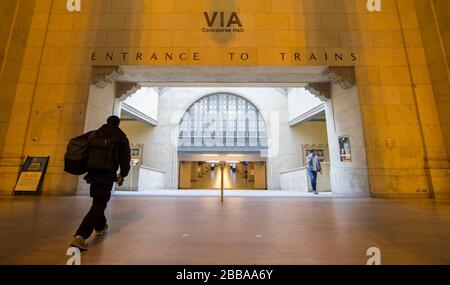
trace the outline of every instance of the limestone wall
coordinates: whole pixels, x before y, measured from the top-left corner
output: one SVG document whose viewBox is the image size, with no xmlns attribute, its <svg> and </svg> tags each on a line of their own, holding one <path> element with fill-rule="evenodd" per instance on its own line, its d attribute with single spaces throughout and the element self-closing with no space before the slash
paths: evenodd
<svg viewBox="0 0 450 285">
<path fill-rule="evenodd" d="M 153 88 L 143 87 L 138 91 L 123 102 L 124 103 L 134 109 L 134 112 L 137 117 L 149 123 L 150 120 L 153 123 L 157 123 L 158 119 L 158 107 L 159 93 Z"/>
<path fill-rule="evenodd" d="M 414 57 L 419 57 L 422 64 L 427 64 L 429 69 L 429 81 L 433 90 L 434 96 L 434 100 L 437 111 L 438 118 L 434 115 L 432 115 L 435 111 L 433 104 L 428 104 L 425 116 L 433 118 L 435 122 L 439 120 L 447 154 L 447 160 L 450 160 L 450 111 L 450 75 L 449 69 L 450 49 L 450 39 L 449 20 L 450 6 L 448 1 L 431 0 L 423 1 L 416 0 L 415 3 L 418 14 L 418 22 L 424 47 L 424 51 L 420 50 L 414 50 Z M 438 157 L 430 155 L 435 160 L 445 159 L 445 157 Z M 435 163 L 441 164 L 438 162 L 430 162 Z"/>
<path fill-rule="evenodd" d="M 143 166 L 132 166 L 130 170 L 130 174 L 125 180 L 124 184 L 121 186 L 115 186 L 115 191 L 133 191 L 142 192 L 154 190 L 159 190 L 166 189 L 165 184 L 165 173 L 155 169 L 150 168 Z"/>
<path fill-rule="evenodd" d="M 171 88 L 160 95 L 159 104 L 159 122 L 157 127 L 149 127 L 140 122 L 124 121 L 121 126 L 127 133 L 132 143 L 144 144 L 144 155 L 143 164 L 166 171 L 166 185 L 171 189 L 176 189 L 178 185 L 178 168 L 177 147 L 173 142 L 173 138 L 178 138 L 177 126 L 187 109 L 196 101 L 205 95 L 217 92 L 230 92 L 241 96 L 249 100 L 260 110 L 273 133 L 273 141 L 269 148 L 273 149 L 274 156 L 269 158 L 267 166 L 268 189 L 280 189 L 280 172 L 286 170 L 302 166 L 302 144 L 328 144 L 325 122 L 310 122 L 293 128 L 289 127 L 288 96 L 274 88 Z"/>
<path fill-rule="evenodd" d="M 31 38 L 32 33 L 30 30 L 32 23 L 36 23 L 33 13 L 35 1 L 3 0 L 0 4 L 0 114 L 0 179 L 2 182 L 0 186 L 0 193 L 10 194 L 15 184 L 20 166 L 24 160 L 23 151 L 25 137 L 28 125 L 28 121 L 31 111 L 31 103 L 33 99 L 34 86 L 33 82 L 36 82 L 36 68 L 29 69 L 27 65 L 31 62 L 29 55 L 35 51 L 30 45 L 37 46 L 42 45 L 41 39 Z M 35 58 L 32 62 L 36 62 Z"/>
<path fill-rule="evenodd" d="M 349 89 L 345 90 L 336 85 L 332 85 L 332 98 L 326 102 L 326 106 L 327 128 L 329 141 L 331 169 L 330 174 L 331 186 L 335 194 L 347 196 L 369 197 L 371 189 L 369 183 L 367 155 L 372 155 L 366 150 L 367 143 L 360 111 L 360 103 L 357 88 L 353 87 Z M 341 152 L 339 141 L 340 138 L 346 136 L 350 139 L 351 161 L 342 161 L 340 156 Z M 378 158 L 373 157 L 375 162 Z"/>
<path fill-rule="evenodd" d="M 290 170 L 281 172 L 281 186 L 282 190 L 289 191 L 295 191 L 307 193 L 312 191 L 312 187 L 308 173 L 307 167 L 303 167 L 294 169 Z M 318 192 L 331 192 L 330 171 L 330 163 L 322 163 L 322 174 L 318 173 L 317 188 Z M 335 194 L 339 195 L 339 191 L 337 191 Z"/>
<path fill-rule="evenodd" d="M 1 77 L 1 128 L 2 161 L 0 174 L 3 182 L 0 188 L 2 192 L 9 192 L 14 184 L 20 164 L 26 155 L 48 155 L 52 156 L 43 193 L 74 193 L 77 179 L 63 174 L 61 159 L 64 145 L 70 137 L 84 130 L 92 65 L 229 66 L 280 66 L 293 67 L 305 65 L 322 66 L 355 65 L 362 122 L 365 140 L 371 195 L 423 196 L 434 194 L 448 198 L 450 190 L 448 163 L 439 158 L 447 157 L 444 141 L 448 143 L 445 90 L 445 83 L 434 63 L 433 41 L 427 39 L 428 29 L 420 30 L 419 23 L 429 17 L 430 12 L 422 8 L 427 1 L 412 0 L 383 1 L 382 12 L 368 12 L 365 0 L 248 0 L 244 1 L 230 0 L 129 0 L 82 1 L 81 12 L 67 12 L 66 0 L 44 1 L 16 1 L 23 4 L 13 30 L 20 38 L 8 57 L 11 59 Z M 207 26 L 204 11 L 211 13 L 215 11 L 236 12 L 242 24 L 243 32 L 223 33 L 206 33 L 201 30 Z M 166 52 L 173 52 L 174 60 L 166 60 Z M 114 60 L 108 60 L 107 52 L 115 52 Z M 448 36 L 441 37 L 448 51 Z M 438 16 L 441 20 L 445 10 L 438 8 Z M 2 15 L 9 6 L 1 5 Z M 139 52 L 146 58 L 140 61 Z M 439 19 L 439 27 L 446 23 Z M 157 54 L 158 60 L 152 58 L 153 53 Z"/>
<path fill-rule="evenodd" d="M 307 119 L 316 114 L 318 109 L 322 109 L 319 107 L 323 106 L 323 102 L 314 96 L 311 96 L 311 93 L 302 88 L 296 88 L 290 92 L 289 92 L 288 96 L 289 100 L 289 121 L 291 125 L 295 124 L 306 119 Z"/>
</svg>

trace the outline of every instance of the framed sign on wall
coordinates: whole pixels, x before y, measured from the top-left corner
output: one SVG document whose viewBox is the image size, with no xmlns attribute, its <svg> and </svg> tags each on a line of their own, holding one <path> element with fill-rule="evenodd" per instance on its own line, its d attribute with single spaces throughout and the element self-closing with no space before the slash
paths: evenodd
<svg viewBox="0 0 450 285">
<path fill-rule="evenodd" d="M 143 144 L 131 144 L 131 162 L 133 166 L 137 166 L 142 165 L 143 155 Z"/>
<path fill-rule="evenodd" d="M 340 157 L 340 161 L 343 162 L 352 162 L 352 158 L 351 149 L 350 140 L 349 136 L 342 136 L 340 137 L 339 138 L 339 143 Z"/>
<path fill-rule="evenodd" d="M 42 186 L 48 165 L 50 157 L 27 157 L 23 166 L 21 170 L 13 192 L 13 194 L 20 193 L 33 193 L 40 194 Z"/>
<path fill-rule="evenodd" d="M 302 157 L 303 165 L 306 166 L 307 164 L 307 156 L 314 150 L 316 151 L 320 159 L 320 162 L 325 162 L 329 161 L 329 152 L 328 145 L 322 144 L 303 144 L 302 147 Z"/>
</svg>

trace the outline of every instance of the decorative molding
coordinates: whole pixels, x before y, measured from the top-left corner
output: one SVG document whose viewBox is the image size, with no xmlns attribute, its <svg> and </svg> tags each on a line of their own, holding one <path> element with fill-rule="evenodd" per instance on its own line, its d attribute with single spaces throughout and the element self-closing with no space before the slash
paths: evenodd
<svg viewBox="0 0 450 285">
<path fill-rule="evenodd" d="M 328 77 L 334 84 L 338 84 L 342 89 L 349 89 L 352 87 L 356 85 L 356 79 L 354 67 L 328 67 L 321 73 L 324 75 Z"/>
<path fill-rule="evenodd" d="M 325 111 L 325 104 L 321 104 L 311 109 L 299 116 L 294 119 L 289 121 L 289 126 L 292 127 L 296 126 L 302 123 L 307 121 L 312 117 L 324 111 Z"/>
<path fill-rule="evenodd" d="M 130 82 L 118 82 L 116 85 L 116 97 L 119 101 L 123 102 L 124 101 L 131 96 L 141 89 L 141 87 L 138 83 Z"/>
<path fill-rule="evenodd" d="M 157 126 L 158 125 L 158 121 L 143 113 L 131 106 L 123 102 L 122 101 L 121 108 L 124 112 L 131 117 L 148 124 L 153 126 Z"/>
<path fill-rule="evenodd" d="M 93 68 L 92 83 L 92 84 L 96 85 L 98 88 L 103 89 L 108 85 L 111 84 L 116 81 L 122 76 L 124 75 L 124 72 L 117 66 L 96 66 Z"/>
<path fill-rule="evenodd" d="M 331 99 L 331 88 L 330 83 L 326 82 L 327 83 L 311 83 L 306 86 L 305 89 L 318 98 L 322 101 L 325 102 L 329 99 Z"/>
<path fill-rule="evenodd" d="M 425 167 L 429 169 L 449 169 L 450 160 L 440 157 L 433 157 L 425 156 L 424 159 L 426 167 L 425 165 Z"/>
</svg>

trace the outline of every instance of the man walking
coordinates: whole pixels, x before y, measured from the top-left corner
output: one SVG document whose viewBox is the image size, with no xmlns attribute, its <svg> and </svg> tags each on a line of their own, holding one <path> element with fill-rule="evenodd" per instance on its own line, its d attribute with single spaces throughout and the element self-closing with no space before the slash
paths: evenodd
<svg viewBox="0 0 450 285">
<path fill-rule="evenodd" d="M 123 183 L 125 177 L 129 174 L 131 157 L 129 141 L 125 133 L 119 128 L 120 122 L 120 118 L 116 116 L 112 116 L 107 119 L 107 124 L 103 125 L 99 130 L 86 134 L 90 139 L 89 160 L 87 164 L 88 172 L 84 179 L 90 184 L 90 195 L 93 199 L 92 206 L 76 232 L 75 237 L 71 244 L 72 247 L 76 247 L 82 250 L 87 250 L 88 247 L 86 241 L 94 231 L 95 236 L 99 236 L 105 234 L 108 228 L 107 221 L 104 212 L 111 197 L 112 189 L 115 181 L 120 187 Z M 117 177 L 117 172 L 120 166 L 120 173 Z"/>
<path fill-rule="evenodd" d="M 307 156 L 308 172 L 311 182 L 313 193 L 317 195 L 319 194 L 317 190 L 317 183 L 318 173 L 322 173 L 321 165 L 320 162 L 320 158 L 316 150 L 312 150 L 312 152 Z"/>
</svg>

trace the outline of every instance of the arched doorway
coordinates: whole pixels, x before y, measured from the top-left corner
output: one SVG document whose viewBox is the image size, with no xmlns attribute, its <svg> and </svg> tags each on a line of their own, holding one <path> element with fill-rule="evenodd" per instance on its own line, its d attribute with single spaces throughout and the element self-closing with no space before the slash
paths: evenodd
<svg viewBox="0 0 450 285">
<path fill-rule="evenodd" d="M 266 157 L 268 137 L 267 133 L 268 129 L 263 117 L 256 106 L 244 97 L 230 93 L 214 93 L 201 98 L 190 106 L 180 122 L 178 144 L 179 170 L 179 189 L 220 189 L 218 164 L 221 160 L 227 162 L 225 173 L 225 188 L 230 189 L 267 189 L 267 182 Z"/>
</svg>

